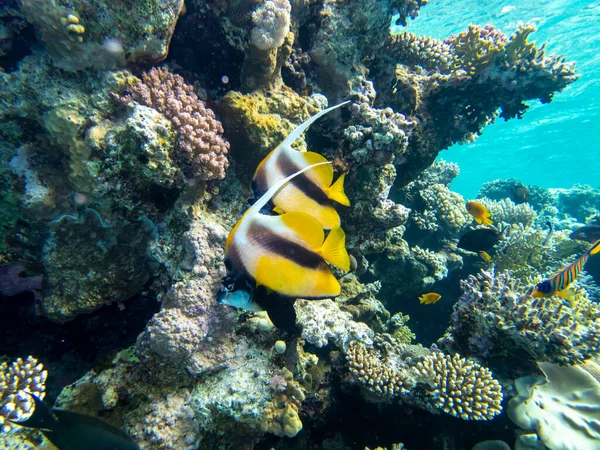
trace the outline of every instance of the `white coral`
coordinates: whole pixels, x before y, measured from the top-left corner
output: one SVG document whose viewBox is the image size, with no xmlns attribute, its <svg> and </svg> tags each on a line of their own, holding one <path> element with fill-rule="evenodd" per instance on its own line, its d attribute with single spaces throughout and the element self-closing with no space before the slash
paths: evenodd
<svg viewBox="0 0 600 450">
<path fill-rule="evenodd" d="M 290 20 L 291 6 L 288 0 L 268 0 L 252 13 L 252 20 L 254 27 L 251 32 L 250 43 L 261 50 L 268 50 L 275 49 L 281 46 L 290 28 Z"/>
</svg>

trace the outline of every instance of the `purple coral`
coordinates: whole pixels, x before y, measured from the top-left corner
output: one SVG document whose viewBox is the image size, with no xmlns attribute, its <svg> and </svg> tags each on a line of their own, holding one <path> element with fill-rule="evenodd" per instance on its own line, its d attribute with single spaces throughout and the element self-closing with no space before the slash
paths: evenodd
<svg viewBox="0 0 600 450">
<path fill-rule="evenodd" d="M 223 179 L 229 163 L 226 157 L 229 149 L 229 143 L 222 137 L 223 129 L 221 122 L 217 119 L 213 111 L 207 107 L 204 102 L 199 99 L 191 85 L 187 84 L 181 76 L 172 73 L 166 68 L 154 68 L 141 76 L 143 81 L 132 87 L 131 94 L 122 98 L 126 103 L 133 100 L 155 109 L 171 120 L 178 133 L 177 158 L 184 166 L 184 171 L 189 176 L 203 180 Z"/>
</svg>

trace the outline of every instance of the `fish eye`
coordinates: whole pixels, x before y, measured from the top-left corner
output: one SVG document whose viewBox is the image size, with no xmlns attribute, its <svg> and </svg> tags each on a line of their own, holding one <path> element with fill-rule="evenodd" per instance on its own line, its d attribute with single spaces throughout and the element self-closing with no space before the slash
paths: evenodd
<svg viewBox="0 0 600 450">
<path fill-rule="evenodd" d="M 226 291 L 230 292 L 233 291 L 234 287 L 234 284 L 232 283 L 230 283 L 225 286 Z"/>
</svg>

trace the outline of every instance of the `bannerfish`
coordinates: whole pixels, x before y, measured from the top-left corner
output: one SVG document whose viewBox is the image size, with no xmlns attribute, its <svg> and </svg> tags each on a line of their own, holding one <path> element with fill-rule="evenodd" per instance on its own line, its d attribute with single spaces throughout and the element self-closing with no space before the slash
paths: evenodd
<svg viewBox="0 0 600 450">
<path fill-rule="evenodd" d="M 424 294 L 419 297 L 419 300 L 421 304 L 434 304 L 440 300 L 441 299 L 441 295 L 437 293 L 430 293 Z"/>
<path fill-rule="evenodd" d="M 350 259 L 345 247 L 345 232 L 338 226 L 333 227 L 326 236 L 321 224 L 307 213 L 296 211 L 276 216 L 266 215 L 260 212 L 276 192 L 292 179 L 302 173 L 322 164 L 331 164 L 328 162 L 322 162 L 308 166 L 276 183 L 246 211 L 230 232 L 225 245 L 225 263 L 227 270 L 227 275 L 223 281 L 224 286 L 218 293 L 217 300 L 221 303 L 249 310 L 267 309 L 253 301 L 253 292 L 262 286 L 270 293 L 274 293 L 284 297 L 314 299 L 335 297 L 340 294 L 340 285 L 328 266 L 326 261 L 345 271 L 350 271 Z"/>
<path fill-rule="evenodd" d="M 569 285 L 575 281 L 578 275 L 582 270 L 590 255 L 593 255 L 600 252 L 600 239 L 592 247 L 592 248 L 579 257 L 572 263 L 552 275 L 547 279 L 537 284 L 532 294 L 535 297 L 548 297 L 556 295 L 569 299 L 570 294 L 568 291 Z"/>
<path fill-rule="evenodd" d="M 18 422 L 10 421 L 16 425 L 37 429 L 60 450 L 138 450 L 139 446 L 124 432 L 98 418 L 78 413 L 57 409 L 52 409 L 38 397 L 32 394 L 28 394 L 35 400 L 35 408 L 33 413 L 28 419 Z"/>
<path fill-rule="evenodd" d="M 467 201 L 466 204 L 466 208 L 469 213 L 474 219 L 478 224 L 489 225 L 493 223 L 491 219 L 491 215 L 488 211 L 483 204 L 475 201 Z"/>
<path fill-rule="evenodd" d="M 580 240 L 588 242 L 593 243 L 600 240 L 600 225 L 587 225 L 582 227 L 581 227 L 574 231 L 570 234 L 570 238 L 576 240 Z"/>
<path fill-rule="evenodd" d="M 468 251 L 477 252 L 487 252 L 497 244 L 501 237 L 502 233 L 493 228 L 478 228 L 467 232 L 461 236 L 457 245 L 458 247 Z"/>
<path fill-rule="evenodd" d="M 324 229 L 331 229 L 340 225 L 340 218 L 334 206 L 334 202 L 350 207 L 350 202 L 344 191 L 345 174 L 340 175 L 333 184 L 333 169 L 331 164 L 324 164 L 296 177 L 280 189 L 271 199 L 275 212 L 282 213 L 293 211 L 305 212 L 315 218 L 321 224 Z M 347 101 L 321 111 L 297 127 L 287 136 L 285 140 L 266 156 L 257 168 L 252 181 L 252 192 L 254 198 L 260 198 L 274 184 L 308 166 L 327 161 L 322 155 L 314 152 L 301 152 L 293 149 L 292 144 L 311 124 L 324 115 L 331 111 L 349 103 Z"/>
<path fill-rule="evenodd" d="M 512 201 L 516 204 L 522 204 L 527 202 L 529 193 L 527 188 L 523 184 L 515 183 L 510 189 L 510 197 Z"/>
</svg>

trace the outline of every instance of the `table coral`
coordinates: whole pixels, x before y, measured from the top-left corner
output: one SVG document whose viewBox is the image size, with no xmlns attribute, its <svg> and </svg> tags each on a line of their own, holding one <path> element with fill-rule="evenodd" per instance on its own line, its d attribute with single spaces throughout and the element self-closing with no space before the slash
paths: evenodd
<svg viewBox="0 0 600 450">
<path fill-rule="evenodd" d="M 30 356 L 24 360 L 20 357 L 9 365 L 5 362 L 0 364 L 0 430 L 4 432 L 8 430 L 11 426 L 8 420 L 17 421 L 21 421 L 27 419 L 33 411 L 35 403 L 29 393 L 43 399 L 45 395 L 45 383 L 48 375 L 47 371 L 43 370 L 43 365 L 39 363 L 37 359 Z"/>
<path fill-rule="evenodd" d="M 132 86 L 131 93 L 122 99 L 126 102 L 133 100 L 157 110 L 171 121 L 178 134 L 178 143 L 174 156 L 182 166 L 185 173 L 190 177 L 204 180 L 223 179 L 229 163 L 226 157 L 229 150 L 229 143 L 222 138 L 223 129 L 221 123 L 216 117 L 213 111 L 209 108 L 199 99 L 191 85 L 187 84 L 181 76 L 171 73 L 165 68 L 154 68 L 142 75 L 143 81 Z"/>
</svg>

